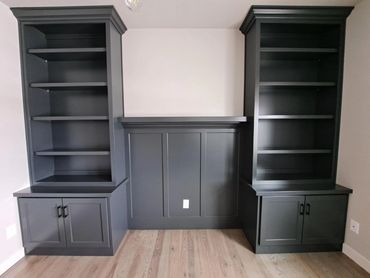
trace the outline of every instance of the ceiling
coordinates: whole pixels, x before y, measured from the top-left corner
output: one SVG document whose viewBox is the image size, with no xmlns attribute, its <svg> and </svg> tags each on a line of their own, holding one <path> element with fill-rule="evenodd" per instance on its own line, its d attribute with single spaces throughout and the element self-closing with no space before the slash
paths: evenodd
<svg viewBox="0 0 370 278">
<path fill-rule="evenodd" d="M 72 6 L 95 5 L 114 5 L 128 28 L 238 28 L 246 15 L 251 5 L 318 5 L 334 5 L 343 6 L 354 5 L 362 0 L 143 0 L 139 9 L 133 12 L 126 7 L 123 0 L 0 0 L 2 2 L 11 7 L 32 6 Z"/>
</svg>

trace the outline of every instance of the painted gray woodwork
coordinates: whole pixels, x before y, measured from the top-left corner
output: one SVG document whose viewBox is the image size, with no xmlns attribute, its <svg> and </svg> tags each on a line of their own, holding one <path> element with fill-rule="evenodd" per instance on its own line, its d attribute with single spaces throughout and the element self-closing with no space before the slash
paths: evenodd
<svg viewBox="0 0 370 278">
<path fill-rule="evenodd" d="M 260 245 L 296 245 L 301 244 L 304 212 L 304 206 L 305 196 L 291 196 L 285 197 L 281 196 L 275 197 L 263 197 L 261 207 Z"/>
<path fill-rule="evenodd" d="M 295 252 L 340 250 L 343 238 L 347 199 L 352 190 L 335 184 L 339 133 L 343 69 L 344 41 L 346 18 L 354 7 L 252 6 L 240 28 L 241 32 L 246 36 L 245 63 L 244 114 L 251 119 L 250 124 L 241 127 L 240 164 L 240 196 L 239 209 L 243 228 L 256 253 Z M 301 206 L 304 202 L 304 213 L 311 200 L 316 200 L 316 215 L 301 215 Z M 323 225 L 324 215 L 329 219 L 321 232 L 317 230 L 318 226 Z"/>
<path fill-rule="evenodd" d="M 162 133 L 149 133 L 145 134 L 139 133 L 128 133 L 130 168 L 130 212 L 131 220 L 138 218 L 149 219 L 157 219 L 164 216 L 164 200 L 163 196 L 164 192 L 163 185 L 163 174 L 162 137 Z"/>
<path fill-rule="evenodd" d="M 168 145 L 167 161 L 168 185 L 168 213 L 169 217 L 200 216 L 200 186 L 201 156 L 201 133 L 171 133 L 167 135 Z M 189 200 L 190 205 L 188 209 L 183 209 L 183 199 Z"/>
<path fill-rule="evenodd" d="M 85 199 L 87 198 L 63 198 L 63 206 L 65 210 L 65 220 L 66 237 L 68 246 L 73 247 L 110 247 L 109 234 L 107 199 L 103 198 Z"/>
<path fill-rule="evenodd" d="M 129 127 L 126 131 L 129 153 L 128 159 L 130 171 L 130 195 L 131 199 L 129 225 L 130 229 L 153 228 L 213 228 L 240 227 L 237 208 L 238 200 L 238 167 L 239 133 L 237 127 L 225 128 L 223 123 L 219 123 L 220 128 L 215 127 L 213 123 L 206 127 L 186 127 L 178 126 L 174 127 L 166 122 L 164 126 L 148 126 Z M 189 209 L 183 209 L 183 199 L 188 199 L 190 204 Z"/>
<path fill-rule="evenodd" d="M 303 244 L 321 244 L 325 243 L 330 244 L 334 244 L 344 241 L 344 235 L 346 220 L 348 196 L 346 195 L 334 195 L 332 196 L 306 196 L 306 200 L 305 215 L 303 233 Z"/>
<path fill-rule="evenodd" d="M 18 201 L 22 234 L 24 247 L 28 250 L 32 250 L 36 248 L 47 248 L 66 247 L 66 242 L 63 219 L 61 215 L 62 211 L 62 200 L 59 198 L 20 198 Z"/>
<path fill-rule="evenodd" d="M 121 184 L 109 189 L 105 186 L 91 188 L 89 193 L 85 186 L 68 188 L 45 190 L 46 186 L 38 186 L 39 190 L 33 188 L 15 193 L 18 197 L 23 242 L 26 254 L 31 255 L 113 255 L 120 243 L 128 228 L 127 215 L 127 189 L 128 179 Z M 69 191 L 69 193 L 59 193 L 63 191 Z"/>
<path fill-rule="evenodd" d="M 233 132 L 217 133 L 210 132 L 205 134 L 204 138 L 205 144 L 204 156 L 205 168 L 203 172 L 204 179 L 202 188 L 203 212 L 205 216 L 238 216 L 238 173 L 236 172 L 238 168 L 238 153 L 239 139 L 238 134 Z"/>
<path fill-rule="evenodd" d="M 19 21 L 19 29 L 26 128 L 31 185 L 43 185 L 64 184 L 84 186 L 90 182 L 94 185 L 118 185 L 127 177 L 124 161 L 123 127 L 117 119 L 123 115 L 122 59 L 121 38 L 126 29 L 113 6 L 100 6 L 96 7 L 56 7 L 34 8 L 17 8 L 11 9 Z M 87 149 L 91 151 L 109 150 L 109 155 L 94 155 L 87 157 L 82 154 Z M 45 155 L 44 151 L 64 149 L 63 157 L 58 153 Z"/>
</svg>

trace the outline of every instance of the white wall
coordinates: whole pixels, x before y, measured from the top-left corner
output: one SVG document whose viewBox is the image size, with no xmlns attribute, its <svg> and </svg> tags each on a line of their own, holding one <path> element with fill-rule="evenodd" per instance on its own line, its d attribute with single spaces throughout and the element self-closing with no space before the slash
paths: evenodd
<svg viewBox="0 0 370 278">
<path fill-rule="evenodd" d="M 357 5 L 348 19 L 347 24 L 346 44 L 344 74 L 342 114 L 338 170 L 337 183 L 353 188 L 353 193 L 350 197 L 344 252 L 348 254 L 370 272 L 370 77 L 370 57 L 369 53 L 370 47 L 370 1 L 364 0 Z M 349 230 L 350 218 L 360 222 L 360 234 L 357 235 Z"/>
<path fill-rule="evenodd" d="M 123 60 L 125 107 L 125 116 L 224 116 L 243 115 L 244 38 L 240 31 L 231 29 L 131 29 L 126 32 L 123 38 Z"/>
<path fill-rule="evenodd" d="M 18 211 L 17 209 L 16 198 L 12 197 L 12 193 L 24 187 L 28 186 L 29 182 L 28 176 L 23 113 L 19 53 L 17 23 L 9 8 L 0 2 L 0 33 L 2 37 L 0 41 L 0 82 L 1 86 L 0 97 L 0 145 L 2 146 L 0 160 L 0 212 L 0 274 L 4 271 L 21 257 L 23 256 L 23 251 L 19 227 Z M 16 229 L 16 233 L 12 238 L 7 238 L 7 227 L 12 227 Z"/>
</svg>

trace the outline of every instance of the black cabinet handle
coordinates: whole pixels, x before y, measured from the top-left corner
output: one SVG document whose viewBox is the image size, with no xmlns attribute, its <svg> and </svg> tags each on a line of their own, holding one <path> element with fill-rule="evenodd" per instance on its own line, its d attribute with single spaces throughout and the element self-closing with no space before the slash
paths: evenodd
<svg viewBox="0 0 370 278">
<path fill-rule="evenodd" d="M 58 218 L 62 217 L 63 216 L 62 207 L 61 206 L 57 206 L 57 214 Z"/>
<path fill-rule="evenodd" d="M 68 212 L 68 207 L 67 206 L 63 206 L 63 216 L 64 218 L 68 217 L 69 213 Z"/>
<path fill-rule="evenodd" d="M 306 204 L 306 215 L 310 215 L 310 204 Z"/>
<path fill-rule="evenodd" d="M 300 204 L 300 215 L 303 215 L 304 213 L 304 204 Z"/>
</svg>

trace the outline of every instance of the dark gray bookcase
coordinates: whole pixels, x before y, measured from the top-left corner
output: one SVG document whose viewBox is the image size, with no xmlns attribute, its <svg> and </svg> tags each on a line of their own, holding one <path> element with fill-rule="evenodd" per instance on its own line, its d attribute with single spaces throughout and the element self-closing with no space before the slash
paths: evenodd
<svg viewBox="0 0 370 278">
<path fill-rule="evenodd" d="M 12 9 L 19 22 L 23 83 L 23 91 L 31 185 L 62 185 L 69 186 L 90 185 L 118 185 L 126 177 L 125 172 L 122 128 L 117 119 L 123 115 L 122 57 L 121 36 L 126 29 L 114 8 L 106 6 L 93 7 L 27 8 L 16 8 Z"/>
<path fill-rule="evenodd" d="M 351 190 L 335 184 L 340 121 L 345 27 L 346 19 L 353 7 L 258 6 L 252 6 L 240 29 L 246 35 L 245 68 L 245 96 L 244 113 L 251 121 L 243 129 L 241 133 L 239 213 L 244 231 L 256 253 L 323 251 L 341 250 L 344 239 L 348 196 Z"/>
<path fill-rule="evenodd" d="M 246 36 L 246 64 L 245 115 L 254 119 L 253 125 L 249 126 L 247 147 L 250 151 L 246 158 L 246 169 L 242 172 L 243 178 L 253 185 L 310 184 L 331 185 L 335 183 L 340 116 L 343 64 L 345 19 L 352 9 L 348 7 L 282 7 L 254 6 L 240 29 Z"/>
</svg>

